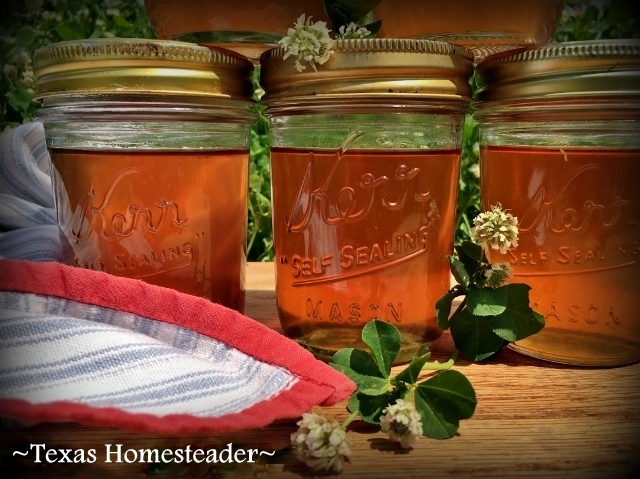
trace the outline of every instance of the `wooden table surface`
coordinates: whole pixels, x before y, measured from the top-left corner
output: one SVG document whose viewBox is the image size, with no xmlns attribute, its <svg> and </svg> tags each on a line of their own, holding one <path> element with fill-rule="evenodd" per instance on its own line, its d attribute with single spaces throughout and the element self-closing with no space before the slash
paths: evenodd
<svg viewBox="0 0 640 479">
<path fill-rule="evenodd" d="M 556 365 L 523 356 L 505 349 L 495 360 L 480 364 L 471 364 L 464 360 L 457 360 L 456 368 L 467 376 L 475 388 L 478 404 L 473 418 L 461 422 L 457 435 L 447 440 L 420 438 L 412 450 L 407 451 L 390 442 L 376 427 L 356 421 L 348 429 L 352 447 L 351 462 L 338 477 L 351 478 L 542 478 L 615 478 L 640 477 L 640 364 L 613 368 L 585 368 Z M 214 439 L 201 434 L 179 437 L 166 437 L 122 432 L 116 429 L 88 427 L 70 424 L 42 424 L 27 428 L 15 428 L 5 424 L 0 435 L 0 472 L 2 477 L 98 477 L 105 475 L 140 477 L 152 473 L 186 477 L 239 477 L 292 478 L 327 476 L 313 472 L 297 462 L 291 451 L 286 449 L 269 464 L 232 470 L 190 466 L 173 469 L 143 468 L 138 464 L 97 464 L 90 467 L 60 465 L 46 466 L 16 464 L 7 452 L 16 446 L 37 442 L 46 442 L 48 447 L 88 448 L 109 443 L 121 443 L 125 448 L 202 446 L 233 443 L 268 450 L 286 448 L 289 436 L 295 429 L 295 421 L 285 421 L 262 430 Z M 273 263 L 253 263 L 248 265 L 246 315 L 279 330 L 275 303 Z M 446 361 L 452 349 L 451 337 L 446 333 L 434 346 L 432 358 Z M 342 420 L 347 417 L 345 402 L 324 410 Z"/>
</svg>

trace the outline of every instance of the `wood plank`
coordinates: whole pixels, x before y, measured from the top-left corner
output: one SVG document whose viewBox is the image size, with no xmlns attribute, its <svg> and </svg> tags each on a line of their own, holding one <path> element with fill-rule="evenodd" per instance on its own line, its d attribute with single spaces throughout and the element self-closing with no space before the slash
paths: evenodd
<svg viewBox="0 0 640 479">
<path fill-rule="evenodd" d="M 543 478 L 613 478 L 636 477 L 640 472 L 640 364 L 614 368 L 583 368 L 548 363 L 505 350 L 495 359 L 487 363 L 473 364 L 461 359 L 455 366 L 472 381 L 478 397 L 477 410 L 471 419 L 462 421 L 457 436 L 447 440 L 420 439 L 413 450 L 406 451 L 387 440 L 377 427 L 356 421 L 348 429 L 354 454 L 340 477 L 349 478 Z M 11 429 L 5 424 L 0 435 L 0 445 L 5 452 L 16 446 L 40 441 L 56 447 L 104 449 L 104 443 L 123 444 L 125 448 L 162 447 L 220 447 L 228 442 L 269 451 L 287 446 L 289 436 L 295 429 L 295 421 L 284 421 L 264 429 L 216 439 L 200 434 L 173 437 L 127 433 L 111 428 L 93 428 L 70 424 L 41 424 L 29 428 Z M 280 331 L 275 303 L 273 263 L 250 263 L 247 269 L 247 315 Z M 169 472 L 192 477 L 215 472 L 221 477 L 297 478 L 323 476 L 298 463 L 292 452 L 278 456 L 273 464 L 233 471 L 232 476 L 193 465 Z M 138 465 L 100 463 L 91 468 L 21 468 L 21 473 L 41 478 L 44 471 L 49 476 L 66 477 L 70 474 L 95 477 L 96 472 L 113 475 L 143 474 L 150 471 Z M 445 361 L 453 348 L 450 336 L 446 333 L 434 346 L 433 357 Z M 324 410 L 341 420 L 347 417 L 345 402 Z M 0 469 L 9 467 L 3 458 Z"/>
</svg>

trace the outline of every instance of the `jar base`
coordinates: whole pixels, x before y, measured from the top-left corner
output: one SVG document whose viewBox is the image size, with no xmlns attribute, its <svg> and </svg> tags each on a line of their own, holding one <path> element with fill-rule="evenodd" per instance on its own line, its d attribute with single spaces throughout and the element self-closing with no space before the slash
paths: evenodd
<svg viewBox="0 0 640 479">
<path fill-rule="evenodd" d="M 337 351 L 344 348 L 352 348 L 361 349 L 369 351 L 369 348 L 364 343 L 361 338 L 361 329 L 343 328 L 341 329 L 331 329 L 317 330 L 307 335 L 298 338 L 294 338 L 299 344 L 309 350 L 318 359 L 328 362 Z M 431 350 L 431 342 L 425 342 L 416 336 L 401 332 L 402 340 L 400 351 L 393 363 L 395 365 L 409 362 L 414 356 L 425 354 Z"/>
<path fill-rule="evenodd" d="M 509 348 L 524 355 L 556 363 L 581 366 L 619 366 L 640 361 L 640 344 L 621 338 L 574 331 L 569 331 L 556 328 L 545 328 L 540 332 L 524 340 L 510 344 Z"/>
</svg>

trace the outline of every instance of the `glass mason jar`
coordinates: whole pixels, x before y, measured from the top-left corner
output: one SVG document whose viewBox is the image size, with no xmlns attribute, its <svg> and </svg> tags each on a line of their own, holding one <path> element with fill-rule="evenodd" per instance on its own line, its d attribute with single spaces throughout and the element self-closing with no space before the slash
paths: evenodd
<svg viewBox="0 0 640 479">
<path fill-rule="evenodd" d="M 293 27 L 296 19 L 304 12 L 307 17 L 312 16 L 315 21 L 321 20 L 328 21 L 322 0 L 303 1 L 297 0 L 246 0 L 235 2 L 224 0 L 145 0 L 145 5 L 153 30 L 159 38 L 183 40 L 209 46 L 218 46 L 233 50 L 257 62 L 261 53 L 277 44 L 286 34 L 288 28 Z"/>
<path fill-rule="evenodd" d="M 362 327 L 373 318 L 393 323 L 400 330 L 403 340 L 398 362 L 404 361 L 439 337 L 434 304 L 449 287 L 449 271 L 446 256 L 452 249 L 463 118 L 470 100 L 471 51 L 444 43 L 419 40 L 336 40 L 334 53 L 326 64 L 297 73 L 293 58 L 283 61 L 283 50 L 275 48 L 261 57 L 265 110 L 271 125 L 271 166 L 277 309 L 285 333 L 324 359 L 343 347 L 365 347 L 361 340 Z"/>
<path fill-rule="evenodd" d="M 244 302 L 249 134 L 254 115 L 250 110 L 252 64 L 248 60 L 188 43 L 131 39 L 103 39 L 63 42 L 39 49 L 34 55 L 37 95 L 43 106 L 36 115 L 44 124 L 46 140 L 52 162 L 52 174 L 64 261 L 68 264 L 141 280 L 205 298 L 242 311 Z"/>
<path fill-rule="evenodd" d="M 439 0 L 381 0 L 374 9 L 374 17 L 382 21 L 378 37 L 426 38 L 446 41 L 464 46 L 473 50 L 477 61 L 490 54 L 527 46 L 544 45 L 554 36 L 562 12 L 563 0 L 532 0 L 520 2 L 509 0 L 458 0 L 450 2 L 443 2 Z"/>
<path fill-rule="evenodd" d="M 479 98 L 476 115 L 481 125 L 481 180 L 483 209 L 499 202 L 519 218 L 520 238 L 518 247 L 506 256 L 492 255 L 493 261 L 510 261 L 514 272 L 513 281 L 528 283 L 532 288 L 530 295 L 532 307 L 546 317 L 546 326 L 540 333 L 512 345 L 514 350 L 542 359 L 577 365 L 617 365 L 640 360 L 640 97 L 640 42 L 636 40 L 608 40 L 559 44 L 509 55 L 495 55 L 478 66 Z"/>
</svg>

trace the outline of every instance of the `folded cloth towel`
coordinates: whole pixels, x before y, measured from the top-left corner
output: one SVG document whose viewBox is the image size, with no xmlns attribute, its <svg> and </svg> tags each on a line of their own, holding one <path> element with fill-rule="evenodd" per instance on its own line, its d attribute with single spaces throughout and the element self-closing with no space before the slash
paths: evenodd
<svg viewBox="0 0 640 479">
<path fill-rule="evenodd" d="M 45 142 L 43 126 L 39 123 L 30 123 L 19 127 L 0 135 L 0 258 L 24 259 L 34 261 L 60 261 L 61 253 L 52 186 L 49 171 L 50 162 Z"/>
<path fill-rule="evenodd" d="M 221 433 L 264 426 L 277 419 L 298 417 L 316 404 L 329 405 L 346 398 L 356 386 L 343 375 L 320 361 L 292 340 L 237 312 L 203 299 L 135 280 L 54 263 L 0 260 L 3 275 L 0 279 L 0 413 L 8 417 L 32 421 L 68 419 L 87 424 L 116 426 L 126 429 L 171 433 L 204 430 Z"/>
<path fill-rule="evenodd" d="M 316 404 L 330 405 L 347 397 L 356 387 L 349 379 L 315 358 L 296 343 L 244 315 L 203 299 L 139 281 L 50 262 L 60 259 L 59 240 L 42 125 L 30 123 L 0 136 L 0 256 L 11 259 L 0 259 L 0 416 L 29 421 L 69 420 L 92 425 L 101 425 L 171 434 L 200 431 L 223 433 L 264 426 L 277 419 L 298 417 Z"/>
</svg>

